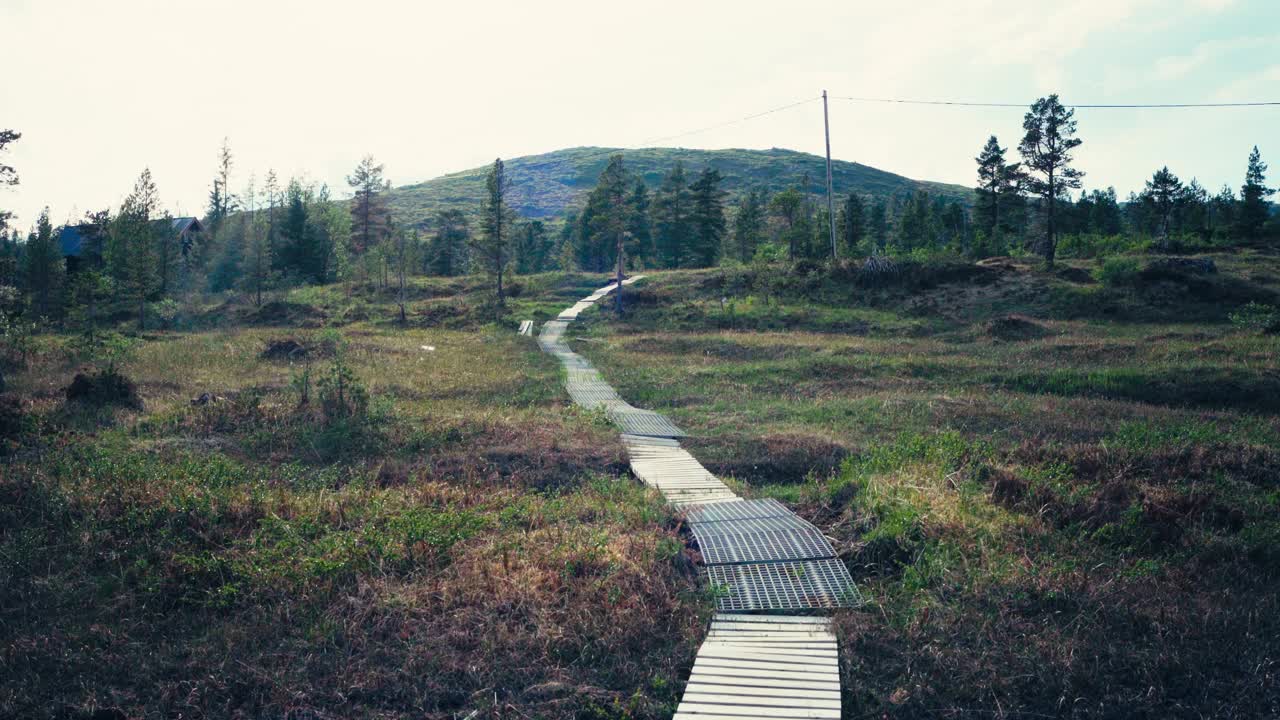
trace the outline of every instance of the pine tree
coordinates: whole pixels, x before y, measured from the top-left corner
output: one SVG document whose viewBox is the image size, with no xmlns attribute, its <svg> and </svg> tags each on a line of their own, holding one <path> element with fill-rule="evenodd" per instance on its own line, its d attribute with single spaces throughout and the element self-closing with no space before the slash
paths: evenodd
<svg viewBox="0 0 1280 720">
<path fill-rule="evenodd" d="M 655 195 L 653 205 L 653 225 L 658 260 L 661 267 L 671 268 L 680 267 L 685 263 L 692 230 L 690 220 L 691 208 L 690 193 L 682 163 L 678 161 L 665 176 Z"/>
<path fill-rule="evenodd" d="M 1034 103 L 1024 117 L 1023 126 L 1025 133 L 1018 147 L 1028 173 L 1024 182 L 1030 191 L 1040 196 L 1046 212 L 1046 232 L 1043 250 L 1046 266 L 1053 267 L 1056 254 L 1055 204 L 1064 190 L 1080 188 L 1084 173 L 1071 167 L 1072 151 L 1083 142 L 1074 136 L 1077 128 L 1073 110 L 1068 109 L 1061 104 L 1057 95 L 1053 94 Z"/>
<path fill-rule="evenodd" d="M 1005 226 L 1002 222 L 1001 211 L 1005 198 L 1009 195 L 1017 193 L 1021 170 L 1020 164 L 1008 164 L 1005 160 L 1005 149 L 999 146 L 997 138 L 993 135 L 989 139 L 979 155 L 975 159 L 978 165 L 978 174 L 977 201 L 974 209 L 978 227 L 990 236 L 1004 232 Z"/>
<path fill-rule="evenodd" d="M 734 220 L 733 238 L 735 251 L 739 260 L 744 263 L 750 262 L 755 255 L 756 250 L 765 239 L 767 199 L 763 190 L 756 189 L 746 193 L 740 198 Z"/>
<path fill-rule="evenodd" d="M 717 169 L 707 168 L 702 171 L 697 179 L 690 187 L 692 239 L 687 263 L 691 267 L 709 267 L 714 265 L 719 255 L 726 228 L 724 201 L 727 193 L 720 189 L 721 175 Z"/>
<path fill-rule="evenodd" d="M 390 220 L 390 214 L 385 201 L 384 192 L 388 185 L 383 177 L 384 166 L 378 164 L 370 154 L 364 157 L 353 173 L 347 177 L 347 182 L 354 190 L 354 196 L 351 207 L 352 223 L 351 238 L 351 251 L 358 255 L 377 245 L 386 235 Z"/>
<path fill-rule="evenodd" d="M 466 216 L 460 210 L 445 210 L 438 213 L 435 220 L 436 232 L 431 242 L 428 254 L 428 272 L 439 276 L 453 276 L 465 274 L 467 267 L 467 251 L 470 241 L 470 233 Z"/>
<path fill-rule="evenodd" d="M 850 192 L 842 202 L 837 215 L 837 226 L 838 236 L 843 249 L 841 254 L 848 258 L 860 252 L 866 232 L 866 222 L 864 205 L 860 196 L 855 192 Z"/>
<path fill-rule="evenodd" d="M 771 214 L 777 219 L 780 226 L 780 238 L 788 247 L 788 260 L 794 261 L 803 249 L 802 244 L 807 242 L 807 233 L 803 218 L 805 214 L 805 197 L 797 188 L 789 188 L 774 195 L 769 206 Z"/>
<path fill-rule="evenodd" d="M 1237 230 L 1236 215 L 1237 202 L 1234 191 L 1230 186 L 1224 184 L 1218 193 L 1209 200 L 1209 225 L 1213 235 L 1224 240 Z"/>
<path fill-rule="evenodd" d="M 1146 181 L 1143 193 L 1140 197 L 1143 203 L 1150 209 L 1150 213 L 1155 225 L 1153 229 L 1160 239 L 1163 247 L 1167 247 L 1175 212 L 1183 201 L 1184 189 L 1182 182 L 1166 166 L 1155 172 L 1150 180 Z"/>
<path fill-rule="evenodd" d="M 1265 185 L 1265 176 L 1268 166 L 1262 161 L 1258 147 L 1255 145 L 1249 156 L 1245 180 L 1240 192 L 1240 199 L 1237 214 L 1237 232 L 1242 239 L 1255 240 L 1262 237 L 1264 225 L 1269 217 L 1269 207 L 1266 198 L 1276 191 Z"/>
<path fill-rule="evenodd" d="M 1089 196 L 1089 214 L 1088 227 L 1093 232 L 1105 235 L 1117 235 L 1123 231 L 1123 219 L 1116 192 L 1114 187 L 1108 187 L 1106 191 L 1093 190 Z"/>
<path fill-rule="evenodd" d="M 509 188 L 503 161 L 499 158 L 495 160 L 486 177 L 486 193 L 480 209 L 481 234 L 472 240 L 472 247 L 481 267 L 496 280 L 496 302 L 500 308 L 505 304 L 503 278 L 511 259 L 511 244 L 510 229 L 514 219 L 514 212 L 507 206 L 506 199 Z"/>
<path fill-rule="evenodd" d="M 35 232 L 29 237 L 24 258 L 23 279 L 33 315 L 37 317 L 57 318 L 61 313 L 61 295 L 64 284 L 64 263 L 46 207 L 38 218 Z"/>
</svg>

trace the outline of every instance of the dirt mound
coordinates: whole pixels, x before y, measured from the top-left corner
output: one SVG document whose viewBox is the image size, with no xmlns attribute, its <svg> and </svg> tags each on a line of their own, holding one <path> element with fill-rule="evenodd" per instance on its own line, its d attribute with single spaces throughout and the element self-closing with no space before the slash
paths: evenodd
<svg viewBox="0 0 1280 720">
<path fill-rule="evenodd" d="M 1096 283 L 1096 279 L 1089 271 L 1082 268 L 1063 266 L 1056 271 L 1056 275 L 1061 278 L 1070 282 L 1078 284 L 1091 284 Z"/>
<path fill-rule="evenodd" d="M 117 405 L 139 410 L 143 409 L 143 403 L 137 392 L 137 388 L 134 382 L 118 372 L 111 371 L 88 374 L 77 373 L 65 391 L 65 395 L 68 401 L 76 401 L 99 407 L 110 405 Z"/>
<path fill-rule="evenodd" d="M 1144 275 L 1161 277 L 1169 275 L 1201 275 L 1214 274 L 1218 271 L 1214 260 L 1210 258 L 1179 258 L 1171 257 L 1152 260 L 1143 271 Z"/>
<path fill-rule="evenodd" d="M 285 360 L 302 359 L 308 357 L 309 351 L 306 346 L 294 339 L 273 340 L 260 355 L 261 359 L 274 360 Z"/>
<path fill-rule="evenodd" d="M 1048 329 L 1032 320 L 1016 315 L 1009 315 L 988 321 L 985 326 L 984 333 L 994 339 L 1010 342 L 1026 341 L 1043 337 L 1049 334 Z"/>
</svg>

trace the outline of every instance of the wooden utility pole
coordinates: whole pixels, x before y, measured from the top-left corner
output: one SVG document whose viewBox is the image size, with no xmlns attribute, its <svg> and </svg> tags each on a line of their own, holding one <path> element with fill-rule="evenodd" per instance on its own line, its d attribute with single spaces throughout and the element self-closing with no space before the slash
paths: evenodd
<svg viewBox="0 0 1280 720">
<path fill-rule="evenodd" d="M 834 261 L 837 257 L 836 235 L 834 209 L 831 154 L 828 111 L 827 106 L 827 91 L 823 90 L 822 94 L 824 113 L 824 127 L 826 154 L 826 184 L 830 234 L 831 256 Z"/>
</svg>

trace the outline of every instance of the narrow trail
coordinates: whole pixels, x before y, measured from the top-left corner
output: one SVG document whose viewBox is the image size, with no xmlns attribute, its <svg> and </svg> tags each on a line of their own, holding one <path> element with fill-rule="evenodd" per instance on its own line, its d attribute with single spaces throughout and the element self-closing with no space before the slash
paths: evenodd
<svg viewBox="0 0 1280 720">
<path fill-rule="evenodd" d="M 717 607 L 708 635 L 699 650 L 686 691 L 675 714 L 676 720 L 699 718 L 729 720 L 801 718 L 838 719 L 840 715 L 838 644 L 827 617 L 770 613 L 780 611 L 811 611 L 859 605 L 863 601 L 847 570 L 822 532 L 775 500 L 747 500 L 739 497 L 678 444 L 686 434 L 661 414 L 628 405 L 584 358 L 570 350 L 564 339 L 569 324 L 619 286 L 610 283 L 543 324 L 538 341 L 542 350 L 559 358 L 566 371 L 566 389 L 576 404 L 589 409 L 602 409 L 621 432 L 633 473 L 684 512 L 705 564 L 701 570 L 715 592 Z M 621 282 L 626 286 L 645 277 L 638 275 Z"/>
</svg>

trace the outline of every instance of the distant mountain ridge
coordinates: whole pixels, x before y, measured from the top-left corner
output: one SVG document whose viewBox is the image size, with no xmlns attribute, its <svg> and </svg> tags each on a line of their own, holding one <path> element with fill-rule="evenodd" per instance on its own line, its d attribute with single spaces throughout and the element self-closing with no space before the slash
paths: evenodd
<svg viewBox="0 0 1280 720">
<path fill-rule="evenodd" d="M 818 196 L 825 192 L 825 160 L 821 156 L 779 148 L 767 150 L 734 149 L 712 150 L 673 148 L 616 149 L 597 147 L 579 147 L 504 160 L 511 188 L 509 197 L 511 205 L 522 217 L 547 220 L 559 217 L 588 193 L 613 153 L 622 153 L 629 173 L 642 177 L 651 189 L 658 187 L 662 176 L 679 160 L 690 174 L 709 166 L 718 169 L 724 178 L 722 186 L 729 194 L 731 203 L 739 194 L 760 186 L 774 193 L 801 184 L 808 175 L 808 190 Z M 476 212 L 484 191 L 485 166 L 453 173 L 422 182 L 392 189 L 388 201 L 397 220 L 415 226 L 427 226 L 436 212 L 454 208 L 470 215 Z M 912 179 L 858 163 L 833 160 L 833 187 L 838 196 L 854 190 L 866 196 L 889 198 L 909 190 L 922 189 L 949 199 L 971 204 L 973 191 L 965 186 Z"/>
</svg>

